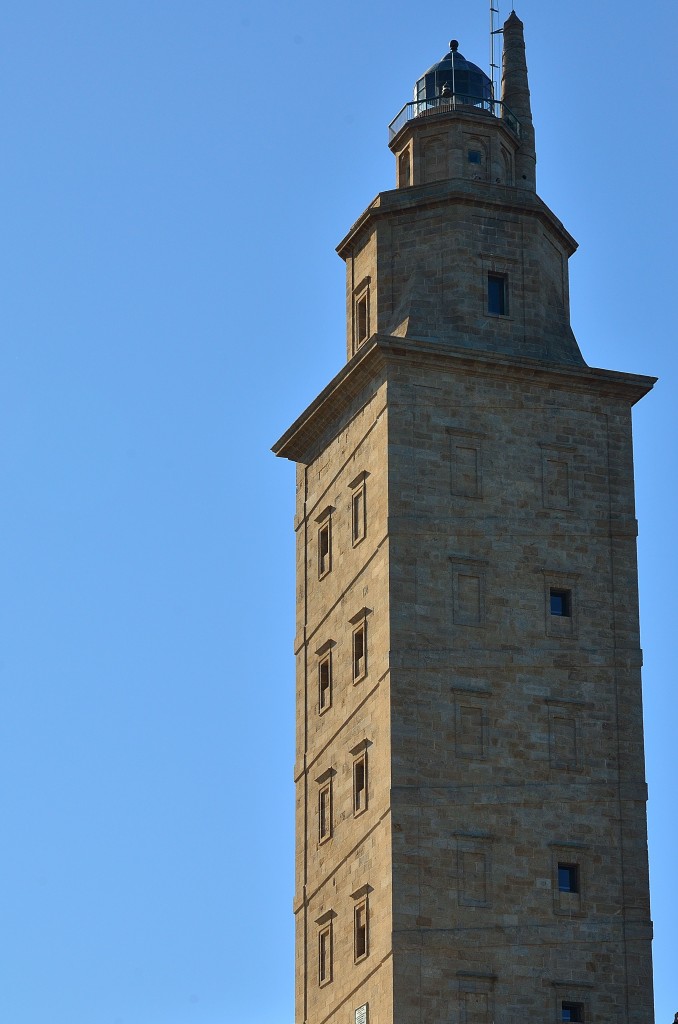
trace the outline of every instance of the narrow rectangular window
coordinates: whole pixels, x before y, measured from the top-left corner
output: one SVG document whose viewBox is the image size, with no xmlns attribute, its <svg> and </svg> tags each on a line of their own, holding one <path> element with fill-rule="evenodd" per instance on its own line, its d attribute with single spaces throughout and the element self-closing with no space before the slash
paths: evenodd
<svg viewBox="0 0 678 1024">
<path fill-rule="evenodd" d="M 569 1022 L 584 1022 L 584 1009 L 582 1003 L 576 1002 L 563 1001 L 561 1004 L 561 1020 Z"/>
<path fill-rule="evenodd" d="M 321 525 L 318 531 L 318 571 L 319 579 L 323 577 L 331 570 L 331 520 L 329 519 Z"/>
<path fill-rule="evenodd" d="M 318 953 L 319 975 L 319 985 L 322 986 L 332 981 L 332 929 L 331 924 L 324 928 L 319 933 L 319 949 Z"/>
<path fill-rule="evenodd" d="M 332 656 L 330 650 L 326 655 L 319 660 L 318 667 L 319 701 L 319 713 L 321 714 L 331 706 L 332 696 Z"/>
<path fill-rule="evenodd" d="M 354 959 L 357 963 L 368 955 L 368 908 L 366 900 L 354 906 Z"/>
<path fill-rule="evenodd" d="M 585 874 L 579 852 L 571 848 L 566 843 L 564 848 L 559 848 L 556 844 L 552 844 L 553 886 L 553 904 L 554 914 L 572 919 L 583 916 L 586 912 L 586 907 L 584 899 L 584 890 Z"/>
<path fill-rule="evenodd" d="M 401 188 L 410 186 L 411 182 L 411 166 L 409 149 L 402 151 L 399 157 L 398 164 L 399 177 L 398 186 Z"/>
<path fill-rule="evenodd" d="M 572 613 L 571 600 L 571 591 L 567 590 L 550 588 L 550 611 L 551 615 L 563 617 L 571 617 Z"/>
<path fill-rule="evenodd" d="M 507 300 L 506 277 L 503 275 L 488 273 L 487 288 L 488 312 L 497 315 L 507 315 Z"/>
<path fill-rule="evenodd" d="M 331 780 L 320 788 L 319 793 L 319 842 L 322 843 L 331 837 L 332 833 Z"/>
<path fill-rule="evenodd" d="M 353 648 L 353 680 L 356 682 L 363 678 L 367 672 L 367 645 L 366 622 L 364 621 L 354 629 L 352 646 Z"/>
<path fill-rule="evenodd" d="M 575 863 L 568 863 L 558 862 L 558 888 L 560 892 L 569 893 L 579 893 L 580 889 L 579 874 L 579 865 Z"/>
<path fill-rule="evenodd" d="M 354 814 L 358 815 L 367 808 L 367 753 L 365 752 L 353 762 L 353 792 Z"/>
<path fill-rule="evenodd" d="M 354 546 L 362 540 L 366 534 L 366 515 L 365 486 L 364 483 L 352 493 L 352 542 Z"/>
<path fill-rule="evenodd" d="M 369 338 L 370 332 L 369 287 L 366 287 L 356 295 L 354 306 L 354 349 L 356 350 Z"/>
</svg>

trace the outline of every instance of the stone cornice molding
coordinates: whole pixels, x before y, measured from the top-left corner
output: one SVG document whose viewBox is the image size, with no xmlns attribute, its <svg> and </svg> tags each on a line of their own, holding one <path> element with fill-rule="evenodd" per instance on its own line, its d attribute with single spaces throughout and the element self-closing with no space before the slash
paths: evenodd
<svg viewBox="0 0 678 1024">
<path fill-rule="evenodd" d="M 429 209 L 461 203 L 470 208 L 494 208 L 505 218 L 508 214 L 535 215 L 559 236 L 569 257 L 577 250 L 578 244 L 562 223 L 538 195 L 520 187 L 477 182 L 463 178 L 454 178 L 433 183 L 380 192 L 359 217 L 335 250 L 344 261 L 352 256 L 354 249 L 362 247 L 363 241 L 360 237 L 369 223 L 387 217 L 416 210 Z"/>
<path fill-rule="evenodd" d="M 425 340 L 375 334 L 340 371 L 272 447 L 273 454 L 301 463 L 311 461 L 315 449 L 329 428 L 344 418 L 350 406 L 362 392 L 369 388 L 373 393 L 385 381 L 384 371 L 401 363 L 471 376 L 487 377 L 543 387 L 555 387 L 576 392 L 596 391 L 600 395 L 633 405 L 651 390 L 657 378 L 648 376 L 577 365 L 556 364 L 524 357 L 515 357 Z"/>
</svg>

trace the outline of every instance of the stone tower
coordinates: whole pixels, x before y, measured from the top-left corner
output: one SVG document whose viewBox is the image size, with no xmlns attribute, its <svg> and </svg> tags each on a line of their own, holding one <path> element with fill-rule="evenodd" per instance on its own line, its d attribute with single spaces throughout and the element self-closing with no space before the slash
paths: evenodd
<svg viewBox="0 0 678 1024">
<path fill-rule="evenodd" d="M 398 187 L 378 194 L 337 248 L 347 267 L 347 363 L 273 448 L 297 464 L 297 759 L 296 958 L 297 1024 L 539 1024 L 562 1021 L 649 1024 L 653 1019 L 631 422 L 631 407 L 651 389 L 655 379 L 587 367 L 569 323 L 568 261 L 577 243 L 536 193 L 534 138 L 521 22 L 513 13 L 504 26 L 502 100 L 495 101 L 488 76 L 462 56 L 456 45 L 416 83 L 414 97 L 389 126 Z"/>
</svg>

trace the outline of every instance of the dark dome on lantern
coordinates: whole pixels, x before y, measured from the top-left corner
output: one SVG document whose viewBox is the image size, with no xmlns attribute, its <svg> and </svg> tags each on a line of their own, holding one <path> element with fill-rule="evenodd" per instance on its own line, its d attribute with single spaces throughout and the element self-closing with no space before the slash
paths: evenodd
<svg viewBox="0 0 678 1024">
<path fill-rule="evenodd" d="M 433 100 L 445 95 L 454 95 L 462 102 L 472 105 L 483 105 L 492 98 L 492 84 L 489 76 L 476 65 L 467 60 L 457 49 L 458 43 L 452 39 L 449 52 L 437 63 L 427 70 L 423 76 L 416 82 L 414 90 L 414 101 Z"/>
</svg>

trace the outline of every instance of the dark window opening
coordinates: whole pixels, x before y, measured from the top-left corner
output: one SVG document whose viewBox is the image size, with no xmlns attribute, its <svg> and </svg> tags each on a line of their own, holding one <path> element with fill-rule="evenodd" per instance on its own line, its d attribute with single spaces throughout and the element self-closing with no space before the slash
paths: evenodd
<svg viewBox="0 0 678 1024">
<path fill-rule="evenodd" d="M 580 890 L 579 875 L 579 865 L 570 863 L 558 863 L 558 887 L 560 892 L 569 893 L 578 893 Z"/>
<path fill-rule="evenodd" d="M 353 494 L 352 503 L 352 540 L 354 545 L 360 541 L 365 535 L 365 511 L 364 488 L 361 488 Z"/>
<path fill-rule="evenodd" d="M 319 709 L 321 713 L 331 705 L 331 656 L 329 654 L 319 662 Z"/>
<path fill-rule="evenodd" d="M 482 163 L 482 155 L 480 151 L 476 150 L 468 150 L 468 162 L 474 164 L 478 164 L 478 165 Z"/>
<path fill-rule="evenodd" d="M 507 315 L 507 309 L 506 278 L 502 275 L 488 274 L 488 312 L 495 315 Z"/>
<path fill-rule="evenodd" d="M 331 928 L 327 928 L 320 932 L 319 937 L 319 984 L 322 985 L 332 980 L 332 943 Z"/>
<path fill-rule="evenodd" d="M 353 632 L 353 675 L 354 681 L 358 680 L 366 674 L 366 627 L 364 623 Z"/>
<path fill-rule="evenodd" d="M 405 150 L 400 154 L 399 161 L 399 185 L 401 188 L 410 186 L 411 182 L 411 167 L 409 150 Z"/>
<path fill-rule="evenodd" d="M 355 919 L 354 954 L 355 961 L 357 961 L 366 956 L 368 948 L 367 929 L 367 906 L 364 904 L 355 908 Z"/>
<path fill-rule="evenodd" d="M 356 347 L 358 347 L 366 341 L 369 335 L 369 317 L 368 294 L 366 291 L 361 297 L 357 299 L 355 306 L 355 321 Z"/>
<path fill-rule="evenodd" d="M 318 536 L 318 567 L 319 577 L 323 576 L 331 569 L 330 538 L 330 523 L 328 522 L 319 529 Z"/>
<path fill-rule="evenodd" d="M 330 785 L 325 785 L 319 792 L 319 841 L 322 842 L 331 836 L 331 790 Z"/>
<path fill-rule="evenodd" d="M 562 1002 L 561 1007 L 561 1021 L 578 1022 L 584 1022 L 583 1004 L 579 1003 L 567 1002 Z"/>
<path fill-rule="evenodd" d="M 364 756 L 354 763 L 354 813 L 357 814 L 366 808 L 366 757 Z"/>
<path fill-rule="evenodd" d="M 565 617 L 571 617 L 572 612 L 571 607 L 571 592 L 567 590 L 552 589 L 550 591 L 550 611 L 551 615 Z"/>
</svg>

